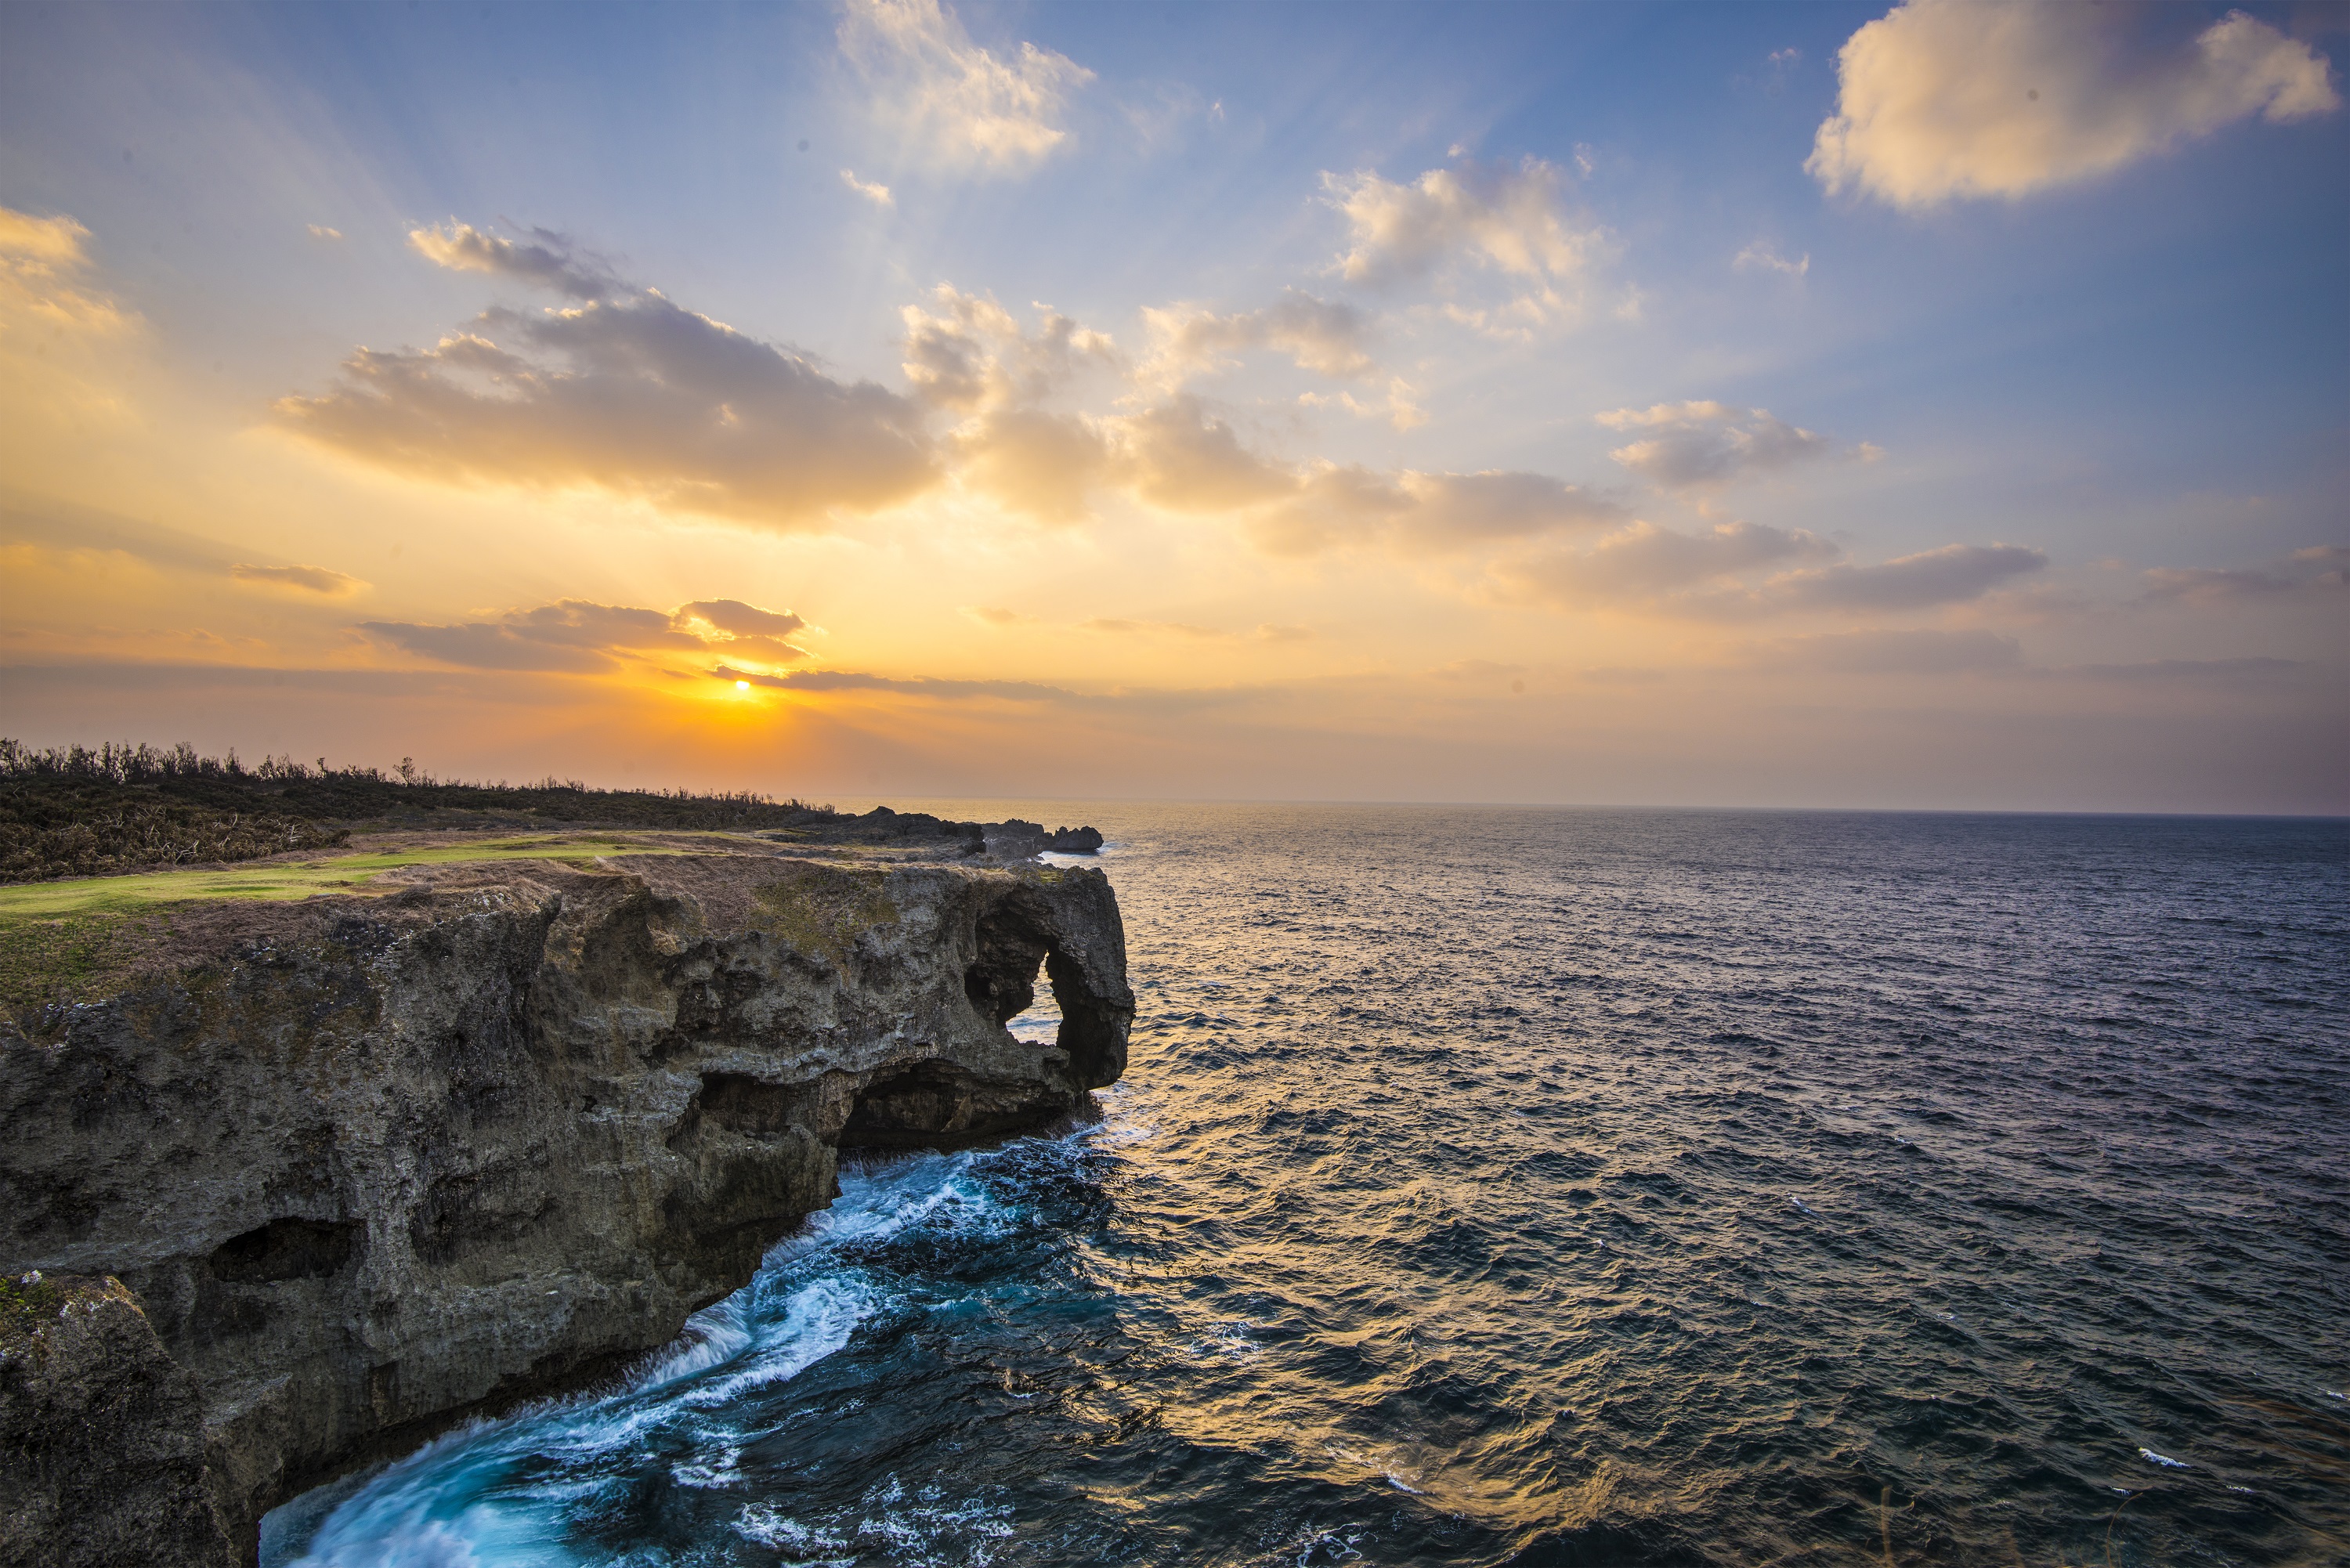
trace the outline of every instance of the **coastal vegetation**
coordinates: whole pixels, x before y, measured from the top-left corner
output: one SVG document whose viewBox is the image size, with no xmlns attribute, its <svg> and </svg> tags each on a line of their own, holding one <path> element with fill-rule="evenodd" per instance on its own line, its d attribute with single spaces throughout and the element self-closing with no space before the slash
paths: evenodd
<svg viewBox="0 0 2350 1568">
<path fill-rule="evenodd" d="M 435 829 L 504 832 L 544 826 L 713 831 L 828 829 L 864 820 L 806 803 L 752 793 L 602 789 L 550 776 L 535 784 L 437 780 L 405 759 L 395 771 L 269 756 L 249 765 L 235 755 L 204 756 L 185 742 L 170 748 L 127 742 L 39 749 L 0 737 L 0 883 L 25 883 L 164 867 L 234 863 L 341 846 L 357 830 Z M 961 828 L 909 815 L 904 824 Z"/>
</svg>

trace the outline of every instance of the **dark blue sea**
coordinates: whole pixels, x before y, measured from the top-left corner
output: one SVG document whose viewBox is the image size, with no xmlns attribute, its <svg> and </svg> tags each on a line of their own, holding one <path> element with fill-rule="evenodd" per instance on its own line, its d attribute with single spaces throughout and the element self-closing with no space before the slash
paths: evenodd
<svg viewBox="0 0 2350 1568">
<path fill-rule="evenodd" d="M 1433 808 L 994 805 L 1104 829 L 1140 1003 L 1130 1068 L 1090 1130 L 848 1172 L 841 1199 L 625 1388 L 475 1428 L 272 1516 L 270 1562 L 344 1564 L 2317 1564 L 2350 1559 L 2350 824 L 2238 820 Z"/>
</svg>

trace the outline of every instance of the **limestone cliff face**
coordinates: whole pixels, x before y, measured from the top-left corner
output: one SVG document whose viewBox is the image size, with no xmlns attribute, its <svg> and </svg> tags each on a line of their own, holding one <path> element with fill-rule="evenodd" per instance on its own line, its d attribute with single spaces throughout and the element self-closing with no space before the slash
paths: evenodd
<svg viewBox="0 0 2350 1568">
<path fill-rule="evenodd" d="M 1116 902 L 1099 872 L 749 854 L 620 857 L 576 870 L 546 861 L 421 871 L 395 897 L 210 907 L 179 919 L 183 950 L 110 999 L 0 1025 L 8 1138 L 0 1142 L 0 1269 L 116 1276 L 136 1294 L 164 1349 L 201 1386 L 207 1456 L 221 1517 L 249 1556 L 259 1514 L 315 1480 L 421 1438 L 456 1413 L 574 1384 L 675 1336 L 688 1314 L 746 1282 L 765 1249 L 833 1197 L 837 1149 L 951 1144 L 1068 1116 L 1122 1071 L 1132 1006 Z M 1022 1041 L 1003 1025 L 1030 1005 L 1041 964 L 1064 1013 L 1056 1042 Z"/>
</svg>

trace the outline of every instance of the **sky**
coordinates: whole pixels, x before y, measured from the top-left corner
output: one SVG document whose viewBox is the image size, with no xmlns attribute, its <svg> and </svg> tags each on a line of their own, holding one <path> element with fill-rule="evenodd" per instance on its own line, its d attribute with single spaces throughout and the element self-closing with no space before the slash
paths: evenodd
<svg viewBox="0 0 2350 1568">
<path fill-rule="evenodd" d="M 0 731 L 36 746 L 121 738 L 477 777 L 754 789 L 782 796 L 1121 797 L 2341 814 L 2350 802 L 2350 6 L 1918 0 L 1875 5 L 1059 5 L 852 0 L 841 5 L 36 5 L 0 7 Z"/>
</svg>

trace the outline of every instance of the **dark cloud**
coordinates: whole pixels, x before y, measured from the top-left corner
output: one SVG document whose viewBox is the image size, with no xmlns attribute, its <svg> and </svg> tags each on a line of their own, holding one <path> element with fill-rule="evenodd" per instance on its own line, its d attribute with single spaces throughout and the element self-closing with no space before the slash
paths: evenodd
<svg viewBox="0 0 2350 1568">
<path fill-rule="evenodd" d="M 695 601 L 672 613 L 565 599 L 555 604 L 510 612 L 494 621 L 437 625 L 386 621 L 363 622 L 359 629 L 392 647 L 444 663 L 477 669 L 585 673 L 614 670 L 624 658 L 660 653 L 718 654 L 785 663 L 806 657 L 803 650 L 781 640 L 777 633 L 803 627 L 801 618 L 731 600 Z"/>
</svg>

